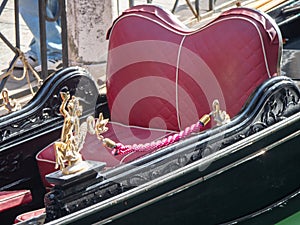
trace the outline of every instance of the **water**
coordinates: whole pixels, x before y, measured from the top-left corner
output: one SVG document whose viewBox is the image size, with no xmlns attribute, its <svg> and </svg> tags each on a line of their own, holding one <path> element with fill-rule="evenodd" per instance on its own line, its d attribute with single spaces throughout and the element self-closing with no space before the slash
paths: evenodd
<svg viewBox="0 0 300 225">
<path fill-rule="evenodd" d="M 300 225 L 300 190 L 298 190 L 298 192 L 292 197 L 294 198 L 287 199 L 279 204 L 275 207 L 266 211 L 260 215 L 254 217 L 244 222 L 240 223 L 242 225 L 296 225 Z"/>
</svg>

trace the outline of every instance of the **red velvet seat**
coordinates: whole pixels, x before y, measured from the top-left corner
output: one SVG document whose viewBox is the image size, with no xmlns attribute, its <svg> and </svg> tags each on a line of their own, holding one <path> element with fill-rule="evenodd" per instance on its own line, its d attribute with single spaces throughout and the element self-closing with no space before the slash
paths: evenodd
<svg viewBox="0 0 300 225">
<path fill-rule="evenodd" d="M 116 19 L 108 34 L 109 42 L 107 69 L 107 97 L 112 121 L 109 125 L 109 131 L 104 136 L 118 142 L 119 141 L 125 144 L 146 143 L 165 136 L 171 131 L 179 131 L 196 122 L 204 114 L 209 113 L 212 109 L 212 103 L 215 98 L 220 101 L 222 109 L 227 111 L 231 117 L 237 115 L 256 87 L 267 79 L 279 73 L 279 65 L 281 54 L 281 37 L 278 27 L 265 15 L 253 10 L 244 8 L 236 8 L 225 12 L 218 18 L 200 29 L 189 30 L 176 21 L 165 11 L 152 5 L 144 5 L 131 8 Z M 128 162 L 149 152 L 138 152 L 127 155 L 115 156 L 101 145 L 97 139 L 89 136 L 81 152 L 85 159 L 105 161 L 108 167 L 115 166 L 123 162 Z M 54 151 L 52 145 L 38 154 L 37 159 L 39 163 L 42 178 L 54 169 Z"/>
<path fill-rule="evenodd" d="M 39 216 L 44 213 L 45 213 L 45 208 L 40 208 L 42 209 L 39 209 L 32 211 L 21 214 L 17 216 L 14 222 L 15 224 L 26 221 L 35 217 Z"/>
<path fill-rule="evenodd" d="M 0 194 L 0 212 L 1 212 L 17 207 L 28 203 L 32 201 L 32 196 L 30 190 L 14 190 L 10 191 L 1 191 Z"/>
</svg>

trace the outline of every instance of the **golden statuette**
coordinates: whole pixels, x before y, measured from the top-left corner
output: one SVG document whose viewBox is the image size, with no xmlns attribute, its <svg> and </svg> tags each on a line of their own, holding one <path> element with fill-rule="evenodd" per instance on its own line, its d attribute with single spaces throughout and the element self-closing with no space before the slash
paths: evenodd
<svg viewBox="0 0 300 225">
<path fill-rule="evenodd" d="M 227 112 L 220 109 L 220 104 L 218 100 L 214 100 L 212 104 L 213 110 L 210 114 L 214 119 L 214 120 L 217 124 L 217 126 L 223 125 L 231 121 L 230 116 L 226 113 Z"/>
<path fill-rule="evenodd" d="M 62 103 L 60 107 L 60 112 L 64 117 L 64 121 L 60 141 L 54 143 L 56 158 L 56 163 L 55 168 L 57 169 L 59 167 L 63 174 L 72 174 L 81 171 L 85 169 L 80 151 L 83 145 L 86 134 L 86 128 L 84 129 L 85 124 L 80 125 L 79 116 L 83 115 L 82 114 L 82 108 L 79 104 L 79 100 L 74 96 L 71 98 L 69 93 L 61 92 Z"/>
<path fill-rule="evenodd" d="M 60 112 L 64 117 L 64 122 L 61 135 L 61 139 L 54 144 L 56 158 L 56 162 L 55 169 L 59 168 L 64 175 L 77 173 L 85 170 L 88 168 L 88 164 L 83 161 L 82 156 L 80 152 L 83 146 L 87 132 L 97 135 L 98 139 L 103 140 L 102 133 L 106 132 L 109 129 L 105 126 L 108 122 L 108 119 L 104 119 L 102 112 L 96 122 L 93 116 L 89 116 L 86 121 L 80 125 L 80 120 L 79 118 L 82 114 L 82 107 L 79 103 L 79 99 L 74 96 L 71 97 L 68 92 L 61 92 L 62 103 L 60 107 Z"/>
</svg>

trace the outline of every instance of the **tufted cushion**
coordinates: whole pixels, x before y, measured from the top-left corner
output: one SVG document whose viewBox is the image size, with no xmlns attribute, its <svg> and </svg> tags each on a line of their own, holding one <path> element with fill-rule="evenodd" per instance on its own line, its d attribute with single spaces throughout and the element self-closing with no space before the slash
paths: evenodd
<svg viewBox="0 0 300 225">
<path fill-rule="evenodd" d="M 281 48 L 279 31 L 268 17 L 254 10 L 243 8 L 236 8 L 223 13 L 220 17 L 203 27 L 195 30 L 179 29 L 180 23 L 175 27 L 175 21 L 170 22 L 170 18 L 166 19 L 167 13 L 160 9 L 155 11 L 155 6 L 141 5 L 127 11 L 116 20 L 109 32 L 109 46 L 107 70 L 107 94 L 111 115 L 111 120 L 124 124 L 173 130 L 181 130 L 190 125 L 204 114 L 211 112 L 211 105 L 214 99 L 219 99 L 221 107 L 227 111 L 231 117 L 237 115 L 255 88 L 265 80 L 277 74 Z"/>
<path fill-rule="evenodd" d="M 32 198 L 30 190 L 13 190 L 11 191 L 1 191 L 0 194 L 0 212 L 2 212 L 9 209 L 25 204 L 26 204 L 32 201 Z"/>
</svg>

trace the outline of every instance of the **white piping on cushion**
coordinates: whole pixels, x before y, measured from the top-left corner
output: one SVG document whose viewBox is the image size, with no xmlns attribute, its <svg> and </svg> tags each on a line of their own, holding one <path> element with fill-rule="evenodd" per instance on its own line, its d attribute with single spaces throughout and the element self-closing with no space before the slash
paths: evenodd
<svg viewBox="0 0 300 225">
<path fill-rule="evenodd" d="M 183 44 L 184 40 L 185 40 L 186 36 L 184 35 L 181 41 L 178 49 L 178 53 L 176 67 L 176 79 L 175 83 L 176 87 L 176 92 L 175 92 L 176 94 L 175 99 L 176 97 L 175 103 L 176 101 L 176 110 L 178 126 L 179 130 L 181 130 L 181 124 L 179 112 L 179 104 L 178 87 L 179 73 L 179 69 L 180 57 Z"/>
</svg>

